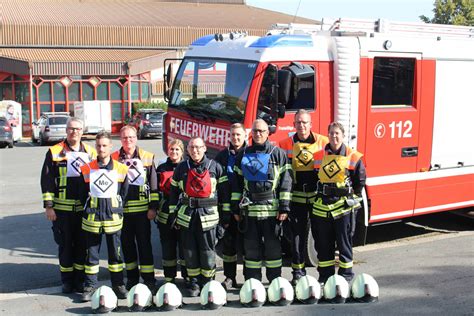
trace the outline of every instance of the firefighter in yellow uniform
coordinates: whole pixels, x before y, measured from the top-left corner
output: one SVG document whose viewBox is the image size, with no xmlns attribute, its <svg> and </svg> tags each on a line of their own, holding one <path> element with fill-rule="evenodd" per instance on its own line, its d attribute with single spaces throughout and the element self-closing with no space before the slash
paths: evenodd
<svg viewBox="0 0 474 316">
<path fill-rule="evenodd" d="M 112 159 L 116 160 L 128 166 L 128 173 L 129 187 L 127 201 L 124 207 L 124 221 L 121 235 L 121 239 L 127 275 L 126 289 L 129 290 L 138 283 L 140 275 L 142 276 L 144 283 L 154 294 L 156 292 L 155 283 L 154 268 L 151 238 L 151 227 L 150 220 L 155 218 L 159 200 L 158 191 L 158 186 L 153 154 L 137 147 L 137 134 L 136 129 L 132 126 L 127 125 L 121 128 L 120 133 L 122 148 L 112 154 Z"/>
<path fill-rule="evenodd" d="M 353 264 L 352 237 L 355 226 L 356 209 L 360 208 L 361 193 L 365 185 L 366 177 L 365 167 L 361 159 L 362 154 L 350 148 L 343 144 L 344 134 L 344 128 L 340 123 L 334 122 L 329 125 L 329 143 L 324 150 L 317 152 L 314 156 L 314 166 L 318 173 L 319 180 L 316 199 L 313 205 L 311 221 L 312 232 L 319 261 L 318 266 L 319 282 L 325 283 L 329 277 L 335 273 L 335 243 L 339 252 L 339 265 L 338 274 L 344 277 L 349 283 L 354 275 L 352 271 Z"/>
<path fill-rule="evenodd" d="M 79 192 L 76 188 L 82 182 L 80 166 L 96 158 L 96 150 L 81 141 L 83 125 L 82 121 L 76 118 L 70 118 L 67 123 L 66 131 L 67 135 L 65 140 L 51 147 L 46 154 L 41 176 L 41 185 L 43 196 L 43 203 L 47 218 L 52 221 L 52 227 L 55 241 L 58 245 L 59 259 L 63 293 L 70 293 L 75 290 L 81 293 L 83 289 L 84 273 L 85 244 L 81 226 L 82 212 L 83 208 L 81 204 Z"/>
<path fill-rule="evenodd" d="M 312 209 L 312 205 L 316 197 L 317 181 L 313 164 L 313 155 L 318 151 L 322 150 L 329 141 L 326 136 L 320 135 L 311 131 L 312 125 L 311 114 L 305 110 L 299 110 L 295 115 L 294 120 L 295 134 L 281 141 L 279 145 L 286 153 L 289 161 L 292 166 L 293 181 L 292 190 L 292 198 L 290 206 L 289 221 L 291 229 L 292 252 L 293 286 L 302 277 L 306 275 L 305 264 L 305 250 L 307 234 L 308 219 Z"/>
<path fill-rule="evenodd" d="M 112 144 L 110 132 L 99 132 L 96 137 L 97 159 L 81 167 L 84 182 L 81 188 L 84 207 L 84 214 L 82 222 L 82 228 L 85 232 L 87 252 L 85 264 L 85 282 L 82 300 L 89 301 L 97 285 L 99 268 L 99 255 L 101 246 L 102 234 L 105 234 L 108 251 L 108 268 L 111 276 L 112 288 L 119 299 L 126 299 L 127 293 L 123 279 L 123 261 L 121 255 L 121 242 L 120 237 L 123 224 L 123 207 L 126 203 L 128 188 L 128 166 L 111 159 Z"/>
</svg>

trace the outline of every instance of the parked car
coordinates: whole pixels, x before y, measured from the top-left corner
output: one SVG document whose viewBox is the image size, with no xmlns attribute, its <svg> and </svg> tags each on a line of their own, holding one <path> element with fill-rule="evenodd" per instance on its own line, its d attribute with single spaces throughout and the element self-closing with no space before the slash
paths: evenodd
<svg viewBox="0 0 474 316">
<path fill-rule="evenodd" d="M 132 121 L 132 125 L 137 129 L 137 135 L 139 139 L 141 139 L 152 136 L 159 137 L 161 138 L 162 134 L 162 122 L 164 111 L 157 109 L 140 109 L 135 115 Z"/>
<path fill-rule="evenodd" d="M 37 121 L 32 123 L 32 139 L 33 143 L 37 142 L 41 145 L 44 145 L 50 142 L 60 141 L 66 138 L 66 127 L 67 121 L 70 117 L 69 112 L 44 112 L 41 116 Z"/>
<path fill-rule="evenodd" d="M 13 131 L 11 126 L 7 119 L 4 117 L 0 117 L 0 147 L 3 148 L 13 148 L 13 142 L 14 144 L 13 137 Z"/>
</svg>

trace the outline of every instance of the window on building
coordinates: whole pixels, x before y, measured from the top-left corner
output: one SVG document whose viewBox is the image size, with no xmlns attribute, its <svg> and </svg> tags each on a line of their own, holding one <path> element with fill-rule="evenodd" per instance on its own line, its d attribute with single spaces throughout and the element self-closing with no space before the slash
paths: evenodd
<svg viewBox="0 0 474 316">
<path fill-rule="evenodd" d="M 82 100 L 87 101 L 94 100 L 94 89 L 92 85 L 88 83 L 84 82 L 82 85 Z"/>
<path fill-rule="evenodd" d="M 108 93 L 108 82 L 104 81 L 102 81 L 97 87 L 97 99 L 100 100 L 109 100 Z"/>
<path fill-rule="evenodd" d="M 43 82 L 39 87 L 39 101 L 42 102 L 51 101 L 51 87 L 50 82 Z"/>
<path fill-rule="evenodd" d="M 111 102 L 112 112 L 112 121 L 122 121 L 122 102 L 113 102 L 112 104 Z"/>
<path fill-rule="evenodd" d="M 149 83 L 147 82 L 141 82 L 141 97 L 142 101 L 147 101 L 149 98 Z"/>
<path fill-rule="evenodd" d="M 66 105 L 63 103 L 55 103 L 54 108 L 56 113 L 57 112 L 65 112 L 66 110 Z"/>
<path fill-rule="evenodd" d="M 131 85 L 131 100 L 135 101 L 140 99 L 139 98 L 140 94 L 139 93 L 139 82 L 132 82 Z"/>
<path fill-rule="evenodd" d="M 15 83 L 15 101 L 19 102 L 20 103 L 29 102 L 29 96 L 30 98 L 29 91 L 29 84 L 27 83 Z"/>
<path fill-rule="evenodd" d="M 68 97 L 69 101 L 79 101 L 80 99 L 80 82 L 74 82 L 69 86 L 68 91 Z"/>
<path fill-rule="evenodd" d="M 414 81 L 416 58 L 375 57 L 374 60 L 372 96 L 372 107 L 380 107 L 413 106 L 414 86 Z"/>
<path fill-rule="evenodd" d="M 52 112 L 51 104 L 49 103 L 47 104 L 40 104 L 40 114 L 44 113 L 45 112 Z"/>
<path fill-rule="evenodd" d="M 65 101 L 66 99 L 65 92 L 65 88 L 63 84 L 59 82 L 55 82 L 53 85 L 54 93 L 54 101 L 56 102 L 61 101 Z"/>
<path fill-rule="evenodd" d="M 122 87 L 119 83 L 115 82 L 110 82 L 110 86 L 111 100 L 122 100 Z"/>
</svg>

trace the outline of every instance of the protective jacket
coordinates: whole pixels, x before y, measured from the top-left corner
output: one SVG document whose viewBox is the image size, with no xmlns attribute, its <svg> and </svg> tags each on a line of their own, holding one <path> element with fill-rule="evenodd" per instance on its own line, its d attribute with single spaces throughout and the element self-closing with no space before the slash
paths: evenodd
<svg viewBox="0 0 474 316">
<path fill-rule="evenodd" d="M 179 163 L 173 163 L 168 157 L 166 161 L 159 165 L 156 170 L 159 190 L 159 202 L 157 218 L 158 222 L 163 224 L 167 224 L 169 215 L 169 199 L 171 187 L 171 182 L 174 171 L 178 164 Z"/>
<path fill-rule="evenodd" d="M 146 151 L 138 147 L 137 146 L 133 156 L 129 159 L 127 158 L 123 148 L 111 154 L 111 158 L 128 166 L 128 174 L 129 186 L 126 205 L 124 207 L 124 213 L 145 212 L 149 209 L 157 209 L 159 200 L 157 176 L 156 176 L 154 160 L 154 154 Z"/>
<path fill-rule="evenodd" d="M 127 201 L 126 199 L 129 185 L 127 177 L 128 167 L 110 158 L 109 164 L 103 166 L 99 165 L 98 159 L 81 167 L 84 184 L 82 187 L 82 197 L 85 213 L 82 226 L 85 231 L 98 234 L 103 231 L 108 234 L 117 232 L 122 229 L 123 220 L 121 216 L 114 216 L 114 214 L 123 214 L 123 206 Z M 114 219 L 111 222 L 110 218 Z"/>
<path fill-rule="evenodd" d="M 240 211 L 239 205 L 243 200 L 244 196 L 248 201 L 248 216 L 251 217 L 261 218 L 276 217 L 277 213 L 288 213 L 290 209 L 291 191 L 292 181 L 290 172 L 291 166 L 284 151 L 266 141 L 264 144 L 260 145 L 255 144 L 247 148 L 237 156 L 234 168 L 234 175 L 232 184 L 231 208 L 233 213 L 238 215 Z"/>
<path fill-rule="evenodd" d="M 76 188 L 82 185 L 81 171 L 80 167 L 96 158 L 97 154 L 94 148 L 86 144 L 81 142 L 79 151 L 75 151 L 70 148 L 66 140 L 51 147 L 48 151 L 46 155 L 42 170 L 41 179 L 41 185 L 43 196 L 43 202 L 44 208 L 53 207 L 55 211 L 82 211 L 83 207 L 80 201 L 80 193 Z"/>
<path fill-rule="evenodd" d="M 289 162 L 292 167 L 293 182 L 292 201 L 298 203 L 312 203 L 316 194 L 317 178 L 314 167 L 313 159 L 315 153 L 323 149 L 329 142 L 328 137 L 312 132 L 306 140 L 300 140 L 296 133 L 292 136 L 281 141 L 278 145 L 286 152 Z"/>
<path fill-rule="evenodd" d="M 190 159 L 182 162 L 176 167 L 171 182 L 169 209 L 171 214 L 176 212 L 177 220 L 177 224 L 187 229 L 194 211 L 198 213 L 200 217 L 203 231 L 209 230 L 215 228 L 219 221 L 219 213 L 224 221 L 228 221 L 230 217 L 229 192 L 226 183 L 228 180 L 220 165 L 213 160 L 204 157 L 199 164 Z"/>
<path fill-rule="evenodd" d="M 323 151 L 317 152 L 314 156 L 314 167 L 318 172 L 318 177 L 319 181 L 318 188 L 318 196 L 313 206 L 313 215 L 317 216 L 337 218 L 356 208 L 360 207 L 360 205 L 348 206 L 345 201 L 353 195 L 360 196 L 366 180 L 366 173 L 364 165 L 361 160 L 362 154 L 342 144 L 337 152 L 332 151 L 329 143 Z"/>
</svg>

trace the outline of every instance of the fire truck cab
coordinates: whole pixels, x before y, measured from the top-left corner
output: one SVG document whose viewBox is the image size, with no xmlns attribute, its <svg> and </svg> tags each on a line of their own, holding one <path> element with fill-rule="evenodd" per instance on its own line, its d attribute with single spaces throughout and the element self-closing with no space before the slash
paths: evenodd
<svg viewBox="0 0 474 316">
<path fill-rule="evenodd" d="M 166 152 L 167 141 L 176 138 L 186 140 L 193 136 L 200 136 L 205 140 L 210 156 L 229 144 L 229 125 L 240 121 L 249 131 L 255 118 L 262 118 L 268 122 L 273 132 L 269 139 L 276 143 L 294 133 L 293 116 L 299 108 L 311 112 L 314 131 L 326 135 L 328 124 L 333 121 L 342 122 L 346 131 L 345 143 L 363 153 L 368 176 L 364 196 L 364 209 L 362 220 L 364 226 L 428 213 L 474 206 L 474 151 L 471 146 L 474 133 L 471 121 L 474 117 L 474 30 L 469 27 L 415 23 L 399 23 L 382 20 L 373 21 L 337 19 L 333 20 L 324 19 L 320 25 L 276 24 L 265 37 L 248 36 L 244 33 L 216 34 L 202 37 L 193 42 L 184 57 L 168 94 L 169 106 L 164 122 L 163 146 Z M 169 70 L 165 80 L 170 83 L 171 75 Z"/>
</svg>

